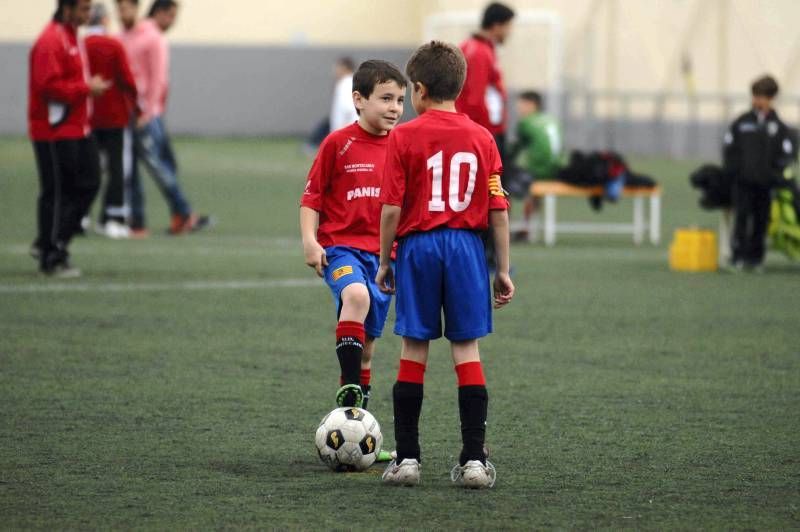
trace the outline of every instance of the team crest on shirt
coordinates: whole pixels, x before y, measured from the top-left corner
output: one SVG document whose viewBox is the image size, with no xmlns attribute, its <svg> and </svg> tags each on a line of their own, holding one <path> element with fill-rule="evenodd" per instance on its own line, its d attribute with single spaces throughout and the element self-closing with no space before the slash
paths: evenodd
<svg viewBox="0 0 800 532">
<path fill-rule="evenodd" d="M 345 265 L 333 271 L 331 275 L 332 279 L 334 282 L 345 276 L 353 273 L 353 267 L 349 265 Z"/>
<path fill-rule="evenodd" d="M 775 121 L 769 121 L 767 124 L 767 131 L 769 136 L 775 136 L 778 132 L 779 126 L 777 122 Z"/>
</svg>

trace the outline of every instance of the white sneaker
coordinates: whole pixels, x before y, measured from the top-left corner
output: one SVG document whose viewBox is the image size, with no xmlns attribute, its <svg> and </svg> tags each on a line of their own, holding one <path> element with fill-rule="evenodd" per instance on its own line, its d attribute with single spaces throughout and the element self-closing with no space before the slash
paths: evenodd
<svg viewBox="0 0 800 532">
<path fill-rule="evenodd" d="M 406 458 L 398 465 L 395 460 L 392 460 L 382 475 L 383 482 L 390 484 L 409 486 L 420 484 L 420 477 L 421 465 L 416 459 L 410 458 Z"/>
<path fill-rule="evenodd" d="M 451 471 L 451 479 L 454 483 L 459 484 L 466 488 L 477 489 L 486 489 L 490 488 L 495 484 L 496 478 L 496 470 L 493 464 L 487 460 L 485 465 L 478 460 L 471 460 L 466 462 L 464 466 L 457 464 Z"/>
<path fill-rule="evenodd" d="M 81 277 L 82 273 L 80 269 L 73 267 L 66 262 L 55 265 L 52 269 L 42 272 L 46 275 L 50 277 L 62 279 L 72 279 Z"/>
<path fill-rule="evenodd" d="M 127 226 L 119 222 L 111 220 L 104 225 L 97 225 L 98 233 L 112 239 L 126 239 L 130 237 L 130 231 Z"/>
</svg>

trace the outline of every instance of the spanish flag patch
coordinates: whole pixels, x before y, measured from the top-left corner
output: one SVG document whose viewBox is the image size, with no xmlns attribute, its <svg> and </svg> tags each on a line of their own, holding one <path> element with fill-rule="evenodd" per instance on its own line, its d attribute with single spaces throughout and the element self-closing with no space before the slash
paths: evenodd
<svg viewBox="0 0 800 532">
<path fill-rule="evenodd" d="M 353 266 L 347 265 L 336 269 L 332 272 L 331 277 L 334 282 L 345 276 L 353 273 Z"/>
<path fill-rule="evenodd" d="M 500 175 L 494 174 L 489 177 L 489 190 L 490 196 L 500 197 L 504 197 L 507 195 L 501 184 L 501 180 Z"/>
</svg>

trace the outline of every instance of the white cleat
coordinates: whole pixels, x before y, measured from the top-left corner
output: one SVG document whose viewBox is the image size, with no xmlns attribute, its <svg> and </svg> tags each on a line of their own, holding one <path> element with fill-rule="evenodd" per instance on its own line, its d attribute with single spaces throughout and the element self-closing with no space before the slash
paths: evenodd
<svg viewBox="0 0 800 532">
<path fill-rule="evenodd" d="M 110 220 L 103 225 L 99 224 L 95 226 L 96 232 L 101 235 L 115 240 L 122 239 L 128 239 L 130 236 L 130 229 L 125 225 L 119 222 L 112 220 Z"/>
<path fill-rule="evenodd" d="M 129 238 L 130 234 L 129 228 L 125 225 L 115 221 L 108 221 L 103 228 L 105 236 L 112 239 L 125 239 Z"/>
<path fill-rule="evenodd" d="M 420 484 L 420 477 L 421 465 L 416 459 L 410 458 L 406 458 L 400 464 L 396 464 L 396 460 L 392 460 L 382 475 L 382 479 L 384 483 L 397 485 L 412 486 Z"/>
<path fill-rule="evenodd" d="M 496 479 L 496 470 L 493 464 L 487 460 L 485 465 L 478 460 L 471 460 L 466 462 L 464 466 L 456 465 L 451 471 L 451 480 L 455 483 L 467 488 L 474 489 L 487 489 L 494 486 Z"/>
</svg>

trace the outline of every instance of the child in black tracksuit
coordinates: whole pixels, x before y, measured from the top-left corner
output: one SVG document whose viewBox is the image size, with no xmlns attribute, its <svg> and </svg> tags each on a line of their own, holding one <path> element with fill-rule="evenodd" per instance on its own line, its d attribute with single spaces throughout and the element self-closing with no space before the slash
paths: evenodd
<svg viewBox="0 0 800 532">
<path fill-rule="evenodd" d="M 734 177 L 733 192 L 733 202 L 735 218 L 731 249 L 731 266 L 736 270 L 761 271 L 765 253 L 765 243 L 770 213 L 771 188 L 781 181 L 784 169 L 790 164 L 793 150 L 789 129 L 780 119 L 771 105 L 779 89 L 777 83 L 771 76 L 763 76 L 751 85 L 752 99 L 752 109 L 733 122 L 725 136 L 724 147 L 724 164 Z"/>
</svg>

